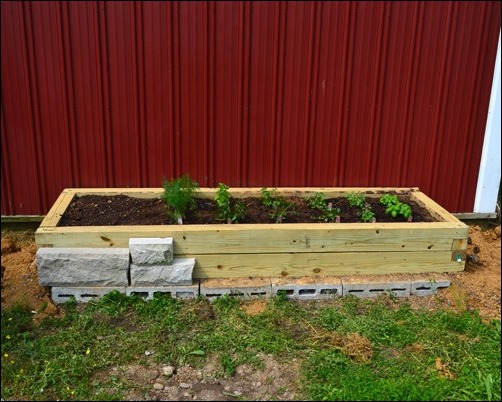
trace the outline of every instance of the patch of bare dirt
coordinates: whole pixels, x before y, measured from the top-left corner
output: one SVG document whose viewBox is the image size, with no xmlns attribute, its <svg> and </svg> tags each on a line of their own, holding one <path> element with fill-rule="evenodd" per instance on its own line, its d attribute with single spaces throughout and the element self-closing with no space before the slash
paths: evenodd
<svg viewBox="0 0 502 402">
<path fill-rule="evenodd" d="M 194 367 L 186 365 L 178 367 L 162 364 L 151 363 L 146 359 L 140 364 L 113 368 L 106 372 L 99 373 L 99 377 L 120 376 L 128 383 L 130 390 L 123 400 L 191 401 L 195 400 L 214 401 L 232 401 L 245 400 L 258 401 L 281 400 L 300 400 L 297 394 L 299 365 L 298 360 L 279 362 L 273 355 L 260 353 L 256 356 L 263 364 L 263 368 L 258 368 L 245 364 L 238 366 L 233 377 L 223 374 L 217 356 L 208 357 L 204 365 L 200 367 Z M 115 389 L 107 389 L 106 392 L 113 394 Z"/>
<path fill-rule="evenodd" d="M 208 358 L 202 367 L 183 366 L 177 367 L 151 363 L 147 356 L 141 365 L 114 368 L 107 372 L 99 373 L 98 376 L 123 375 L 132 386 L 125 400 L 220 400 L 224 401 L 241 400 L 299 400 L 299 364 L 296 360 L 278 361 L 273 355 L 259 355 L 264 364 L 262 369 L 245 365 L 240 365 L 232 377 L 225 376 L 216 356 Z M 468 261 L 463 272 L 436 275 L 451 280 L 451 286 L 432 296 L 414 296 L 402 299 L 411 303 L 413 307 L 430 309 L 447 308 L 456 311 L 477 310 L 484 319 L 501 319 L 501 225 L 484 231 L 478 226 L 473 225 L 469 228 Z M 58 308 L 51 301 L 49 288 L 39 286 L 35 261 L 36 248 L 33 233 L 2 232 L 2 281 L 1 308 L 6 309 L 18 303 L 28 306 L 34 313 L 34 321 L 49 315 L 58 315 Z M 333 338 L 333 334 L 308 333 L 314 342 L 328 342 L 334 346 L 339 347 L 352 358 L 364 361 L 371 357 L 371 346 L 366 339 L 356 334 L 341 338 Z M 250 315 L 262 314 L 267 304 L 262 299 L 242 302 L 241 308 Z M 437 362 L 438 370 L 447 375 L 448 371 L 442 362 Z M 389 280 L 403 279 L 414 275 L 393 275 Z M 207 319 L 207 312 L 201 311 L 201 319 Z M 387 277 L 383 274 L 379 279 Z"/>
<path fill-rule="evenodd" d="M 450 273 L 446 275 L 451 281 L 451 286 L 432 297 L 426 298 L 417 298 L 414 303 L 434 308 L 438 306 L 448 307 L 456 311 L 469 310 L 478 310 L 481 316 L 486 319 L 501 319 L 501 226 L 499 225 L 494 228 L 484 231 L 477 225 L 469 226 L 469 243 L 467 249 L 468 256 L 464 271 L 456 273 Z"/>
</svg>

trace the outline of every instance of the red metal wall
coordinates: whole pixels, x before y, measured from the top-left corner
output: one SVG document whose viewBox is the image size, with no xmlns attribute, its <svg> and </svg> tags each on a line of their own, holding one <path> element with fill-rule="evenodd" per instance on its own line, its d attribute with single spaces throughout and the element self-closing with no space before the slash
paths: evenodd
<svg viewBox="0 0 502 402">
<path fill-rule="evenodd" d="M 160 187 L 163 179 L 189 173 L 203 186 L 216 186 L 220 181 L 233 186 L 417 186 L 451 212 L 470 212 L 473 207 L 501 19 L 501 2 L 142 2 L 1 2 L 1 156 L 1 215 L 45 215 L 64 187 Z"/>
</svg>

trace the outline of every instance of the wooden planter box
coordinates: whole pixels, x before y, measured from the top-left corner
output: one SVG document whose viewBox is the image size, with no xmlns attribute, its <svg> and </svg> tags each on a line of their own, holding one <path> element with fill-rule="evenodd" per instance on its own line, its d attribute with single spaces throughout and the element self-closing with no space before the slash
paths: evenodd
<svg viewBox="0 0 502 402">
<path fill-rule="evenodd" d="M 316 275 L 347 275 L 460 271 L 464 269 L 468 232 L 468 227 L 416 188 L 277 188 L 278 194 L 309 196 L 315 192 L 323 192 L 327 198 L 344 196 L 351 191 L 364 192 L 366 197 L 380 197 L 384 192 L 395 191 L 401 194 L 408 194 L 411 199 L 427 209 L 438 222 L 382 223 L 315 223 L 180 225 L 57 227 L 59 220 L 74 197 L 88 194 L 105 195 L 127 195 L 140 198 L 158 198 L 164 192 L 162 188 L 92 188 L 86 189 L 65 189 L 56 201 L 36 232 L 36 242 L 39 247 L 128 247 L 129 237 L 173 237 L 175 257 L 196 257 L 193 278 L 275 277 L 298 277 Z M 231 188 L 230 192 L 235 198 L 260 196 L 260 188 Z M 196 195 L 200 198 L 213 198 L 217 189 L 201 188 Z"/>
</svg>

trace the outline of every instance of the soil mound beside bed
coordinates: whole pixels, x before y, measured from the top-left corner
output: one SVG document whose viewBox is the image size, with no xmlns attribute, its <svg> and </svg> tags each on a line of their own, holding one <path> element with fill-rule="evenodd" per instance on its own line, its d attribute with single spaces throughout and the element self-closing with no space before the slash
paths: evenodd
<svg viewBox="0 0 502 402">
<path fill-rule="evenodd" d="M 158 198 L 148 199 L 131 197 L 124 195 L 105 196 L 99 195 L 84 195 L 74 199 L 70 204 L 59 222 L 58 226 L 106 226 L 129 225 L 167 225 L 176 224 L 175 220 L 169 216 L 165 202 Z M 218 219 L 218 212 L 216 202 L 210 199 L 196 199 L 196 207 L 188 212 L 183 224 L 218 224 L 225 223 Z M 246 206 L 246 217 L 240 223 L 275 223 L 270 216 L 270 209 L 264 206 L 260 198 L 242 198 Z M 297 212 L 293 215 L 289 215 L 281 224 L 288 223 L 320 223 L 318 211 L 309 207 L 305 199 L 300 197 L 287 198 L 295 203 Z M 350 223 L 361 222 L 359 209 L 350 207 L 346 199 L 342 197 L 326 199 L 327 202 L 332 202 L 333 208 L 341 209 L 340 218 L 341 223 Z M 378 198 L 369 198 L 365 200 L 370 204 L 377 222 L 408 222 L 404 217 L 393 218 L 385 213 L 385 206 L 380 204 Z M 413 222 L 437 222 L 424 207 L 402 195 L 398 198 L 412 207 Z"/>
</svg>

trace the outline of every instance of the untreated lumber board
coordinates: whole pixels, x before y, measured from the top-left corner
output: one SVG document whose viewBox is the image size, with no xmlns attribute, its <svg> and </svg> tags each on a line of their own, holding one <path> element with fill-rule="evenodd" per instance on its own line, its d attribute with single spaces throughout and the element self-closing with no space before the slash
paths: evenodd
<svg viewBox="0 0 502 402">
<path fill-rule="evenodd" d="M 463 223 L 451 214 L 449 212 L 423 193 L 421 192 L 412 192 L 410 195 L 410 199 L 416 202 L 428 210 L 434 218 L 448 222 L 461 224 Z"/>
<path fill-rule="evenodd" d="M 73 199 L 75 193 L 71 190 L 63 190 L 62 192 L 56 200 L 51 208 L 45 217 L 40 225 L 41 228 L 48 227 L 55 227 L 58 223 L 66 209 Z"/>
<path fill-rule="evenodd" d="M 344 187 L 268 187 L 269 190 L 275 189 L 279 195 L 302 196 L 307 197 L 317 192 L 323 192 L 327 198 L 342 197 L 351 192 L 362 192 L 365 196 L 374 198 L 380 196 L 386 192 L 396 192 L 399 194 L 405 194 L 414 191 L 419 191 L 417 187 L 409 188 L 375 187 L 352 187 L 348 188 Z M 158 198 L 163 194 L 164 188 L 83 188 L 79 189 L 68 189 L 64 190 L 74 193 L 78 196 L 93 194 L 98 195 L 128 195 L 139 198 Z M 229 192 L 234 198 L 261 197 L 261 187 L 240 187 L 238 188 L 230 188 Z M 202 198 L 214 198 L 218 188 L 209 188 L 201 187 L 195 193 L 195 197 Z"/>
<path fill-rule="evenodd" d="M 198 279 L 211 278 L 256 277 L 297 277 L 313 275 L 347 275 L 403 273 L 447 272 L 460 271 L 464 269 L 464 264 L 451 260 L 451 253 L 443 251 L 437 251 L 428 253 L 416 252 L 387 252 L 379 253 L 371 252 L 349 253 L 302 253 L 258 254 L 192 255 L 196 260 L 193 276 Z"/>
<path fill-rule="evenodd" d="M 43 228 L 36 232 L 37 244 L 54 247 L 128 247 L 129 237 L 172 237 L 174 241 L 174 251 L 176 255 L 241 253 L 302 252 L 380 251 L 422 251 L 451 250 L 454 239 L 463 239 L 467 234 L 464 228 L 441 222 L 424 224 L 420 223 L 406 223 L 405 230 L 400 223 L 382 223 L 375 225 L 367 223 L 313 224 L 269 224 L 255 225 L 251 224 L 231 225 L 178 225 L 77 227 Z"/>
</svg>

